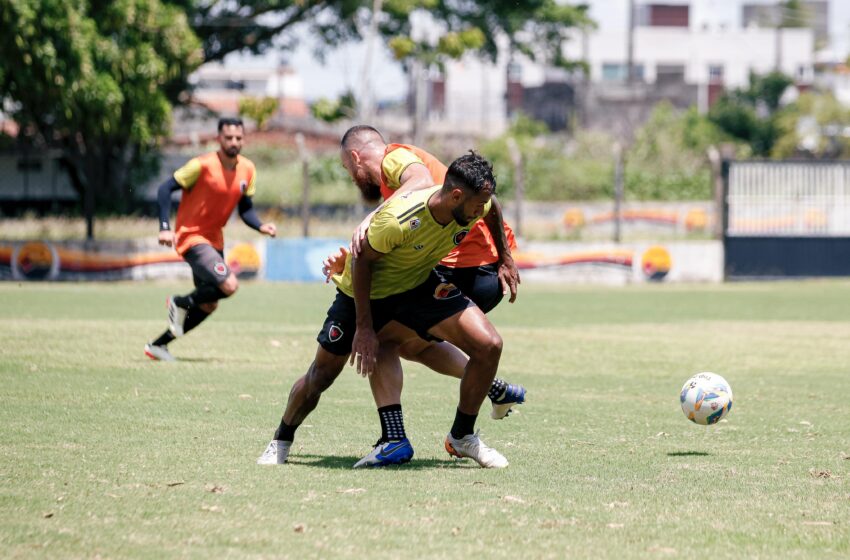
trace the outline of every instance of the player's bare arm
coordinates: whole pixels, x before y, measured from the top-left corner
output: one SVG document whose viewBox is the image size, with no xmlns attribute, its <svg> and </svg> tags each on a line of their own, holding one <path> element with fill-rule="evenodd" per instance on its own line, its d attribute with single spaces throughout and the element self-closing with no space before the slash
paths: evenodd
<svg viewBox="0 0 850 560">
<path fill-rule="evenodd" d="M 353 256 L 351 265 L 352 281 L 356 311 L 356 329 L 353 339 L 350 364 L 355 365 L 359 374 L 365 377 L 371 375 L 374 370 L 377 361 L 379 342 L 373 327 L 370 298 L 372 281 L 372 264 L 381 258 L 383 254 L 373 249 L 366 238 L 359 256 Z"/>
<path fill-rule="evenodd" d="M 434 185 L 434 181 L 429 170 L 424 164 L 418 163 L 411 163 L 403 172 L 400 178 L 400 185 L 394 196 L 430 187 Z M 351 247 L 352 256 L 358 256 L 373 216 L 385 206 L 385 201 L 368 215 L 357 227 L 352 238 Z"/>
<path fill-rule="evenodd" d="M 502 208 L 495 196 L 493 196 L 491 209 L 483 219 L 491 234 L 499 257 L 499 262 L 498 274 L 504 295 L 510 292 L 509 302 L 513 303 L 516 298 L 520 277 L 510 251 L 505 232 Z"/>
</svg>

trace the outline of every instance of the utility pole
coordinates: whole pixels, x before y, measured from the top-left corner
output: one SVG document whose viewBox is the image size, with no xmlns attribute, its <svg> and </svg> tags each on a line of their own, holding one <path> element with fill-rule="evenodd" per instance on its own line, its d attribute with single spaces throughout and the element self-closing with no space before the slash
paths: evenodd
<svg viewBox="0 0 850 560">
<path fill-rule="evenodd" d="M 373 106 L 371 85 L 370 83 L 373 52 L 379 17 L 382 7 L 383 0 L 373 0 L 372 7 L 372 14 L 368 30 L 366 36 L 366 50 L 363 65 L 361 81 L 361 87 L 360 106 L 358 111 L 361 122 L 367 123 L 371 122 L 373 115 Z"/>
<path fill-rule="evenodd" d="M 627 42 L 627 83 L 631 86 L 635 81 L 634 46 L 635 12 L 635 5 L 634 0 L 628 0 L 628 19 Z"/>
</svg>

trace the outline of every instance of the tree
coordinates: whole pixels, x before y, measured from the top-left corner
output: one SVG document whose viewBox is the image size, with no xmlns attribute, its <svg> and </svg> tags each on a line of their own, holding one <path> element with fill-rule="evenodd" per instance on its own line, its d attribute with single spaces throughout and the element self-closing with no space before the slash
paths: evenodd
<svg viewBox="0 0 850 560">
<path fill-rule="evenodd" d="M 850 157 L 850 139 L 846 131 L 850 130 L 850 111 L 836 99 L 832 93 L 805 92 L 797 100 L 780 111 L 776 119 L 778 136 L 770 155 L 775 158 L 786 158 L 798 156 L 804 156 L 820 158 Z"/>
<path fill-rule="evenodd" d="M 269 120 L 277 110 L 279 106 L 279 102 L 276 98 L 270 97 L 257 98 L 253 97 L 245 97 L 239 100 L 239 114 L 246 116 L 255 121 L 258 130 L 264 130 Z"/>
<path fill-rule="evenodd" d="M 769 155 L 779 135 L 779 131 L 776 124 L 776 115 L 780 107 L 780 100 L 787 87 L 793 83 L 791 79 L 777 71 L 763 76 L 750 74 L 750 83 L 747 88 L 734 90 L 723 95 L 709 110 L 709 120 L 731 137 L 747 143 L 750 147 L 754 155 L 764 157 Z"/>
<path fill-rule="evenodd" d="M 585 5 L 565 5 L 553 0 L 533 0 L 522 2 L 499 0 L 468 1 L 464 0 L 382 0 L 376 28 L 409 73 L 417 66 L 426 68 L 440 64 L 446 57 L 457 58 L 470 51 L 493 60 L 498 56 L 501 41 L 506 40 L 509 53 L 520 52 L 536 60 L 563 67 L 582 66 L 580 62 L 566 60 L 562 53 L 563 44 L 575 28 L 592 25 Z M 308 0 L 257 0 L 196 2 L 192 0 L 172 0 L 186 9 L 193 27 L 203 42 L 206 60 L 217 60 L 238 49 L 260 54 L 273 45 L 284 49 L 294 47 L 294 35 L 288 32 L 300 24 L 309 25 L 311 35 L 321 39 L 320 56 L 323 48 L 362 38 L 372 21 L 373 0 L 312 1 Z M 413 16 L 426 14 L 441 31 L 439 40 L 433 42 L 413 36 Z M 333 102 L 323 101 L 320 107 L 322 115 L 333 114 Z"/>
<path fill-rule="evenodd" d="M 555 0 L 531 0 L 523 2 L 492 0 L 470 2 L 463 0 L 384 0 L 378 28 L 384 38 L 411 39 L 412 15 L 416 12 L 426 13 L 445 30 L 438 45 L 419 45 L 424 48 L 457 57 L 469 47 L 494 60 L 499 51 L 498 37 L 508 38 L 511 48 L 538 59 L 542 57 L 560 66 L 572 64 L 562 56 L 561 46 L 573 28 L 591 24 L 585 5 L 574 6 L 561 4 Z M 294 46 L 294 37 L 285 34 L 300 24 L 309 25 L 311 34 L 320 38 L 325 46 L 335 46 L 361 37 L 371 19 L 372 0 L 243 0 L 239 2 L 220 1 L 170 0 L 171 4 L 182 7 L 203 44 L 205 61 L 219 60 L 233 51 L 263 52 L 273 45 L 285 49 Z"/>
<path fill-rule="evenodd" d="M 182 11 L 159 0 L 123 0 L 114 2 L 103 0 L 6 0 L 0 6 L 0 26 L 7 31 L 0 35 L 0 58 L 4 61 L 0 76 L 0 96 L 11 103 L 13 117 L 20 125 L 20 140 L 42 148 L 61 147 L 75 188 L 85 194 L 87 214 L 91 215 L 95 208 L 128 210 L 133 199 L 127 180 L 128 168 L 149 148 L 155 145 L 168 131 L 172 102 L 183 88 L 187 76 L 201 61 L 200 45 Z"/>
</svg>

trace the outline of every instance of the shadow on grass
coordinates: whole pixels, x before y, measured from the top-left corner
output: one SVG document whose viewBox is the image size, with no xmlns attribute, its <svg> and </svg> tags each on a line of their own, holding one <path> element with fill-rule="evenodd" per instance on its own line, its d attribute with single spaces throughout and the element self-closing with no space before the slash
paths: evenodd
<svg viewBox="0 0 850 560">
<path fill-rule="evenodd" d="M 298 456 L 289 458 L 288 463 L 292 465 L 333 469 L 342 469 L 351 470 L 353 466 L 361 457 L 347 456 L 326 456 L 307 454 L 299 454 Z M 381 470 L 418 470 L 448 468 L 479 468 L 477 464 L 470 460 L 458 461 L 451 459 L 444 460 L 436 459 L 420 459 L 414 458 L 411 462 L 401 465 L 393 465 L 381 468 Z"/>
<path fill-rule="evenodd" d="M 677 452 L 671 452 L 667 453 L 668 456 L 673 457 L 698 456 L 707 456 L 711 455 L 707 452 L 699 451 L 681 451 Z"/>
<path fill-rule="evenodd" d="M 219 359 L 198 357 L 178 357 L 176 362 L 195 363 L 210 363 L 215 362 L 220 363 L 224 360 Z"/>
</svg>

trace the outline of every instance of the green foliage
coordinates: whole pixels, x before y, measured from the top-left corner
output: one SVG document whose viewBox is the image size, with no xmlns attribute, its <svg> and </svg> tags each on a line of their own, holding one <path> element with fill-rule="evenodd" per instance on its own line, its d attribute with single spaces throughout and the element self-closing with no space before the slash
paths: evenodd
<svg viewBox="0 0 850 560">
<path fill-rule="evenodd" d="M 786 158 L 803 155 L 821 158 L 850 157 L 850 139 L 845 136 L 844 132 L 850 124 L 850 111 L 834 97 L 833 93 L 804 92 L 794 103 L 790 104 L 777 114 L 776 121 L 778 136 L 770 155 L 775 158 Z"/>
<path fill-rule="evenodd" d="M 524 168 L 525 196 L 532 200 L 592 200 L 610 197 L 613 191 L 613 160 L 611 154 L 612 139 L 606 135 L 587 131 L 580 131 L 568 147 L 562 138 L 543 136 L 548 131 L 545 124 L 520 114 L 506 134 L 481 146 L 482 153 L 493 163 L 498 183 L 499 196 L 506 198 L 513 196 L 515 191 L 514 178 L 514 165 L 510 157 L 507 141 L 508 137 L 513 137 L 523 156 Z"/>
<path fill-rule="evenodd" d="M 718 128 L 699 114 L 695 107 L 682 114 L 666 101 L 657 105 L 647 122 L 636 132 L 635 140 L 627 155 L 626 177 L 626 197 L 642 200 L 669 200 L 708 199 L 711 195 L 710 169 L 706 153 L 709 146 L 718 144 L 725 138 Z"/>
<path fill-rule="evenodd" d="M 0 75 L 0 96 L 12 102 L 12 115 L 33 144 L 63 146 L 67 159 L 76 170 L 77 188 L 94 187 L 101 208 L 126 205 L 130 194 L 126 187 L 126 170 L 136 154 L 154 145 L 168 132 L 174 93 L 182 87 L 188 74 L 201 62 L 200 44 L 191 31 L 185 14 L 178 8 L 157 0 L 124 0 L 116 2 L 84 2 L 77 0 L 10 0 L 0 4 L 0 27 L 9 31 L 0 34 L 0 55 L 5 70 Z"/>
<path fill-rule="evenodd" d="M 255 98 L 253 97 L 243 97 L 239 102 L 239 114 L 246 116 L 254 120 L 259 130 L 264 130 L 269 120 L 278 109 L 279 103 L 277 99 L 272 97 Z"/>
<path fill-rule="evenodd" d="M 521 115 L 505 135 L 482 145 L 482 153 L 492 161 L 497 175 L 500 197 L 510 197 L 514 191 L 514 167 L 507 147 L 507 137 L 513 137 L 522 152 L 525 164 L 525 186 L 527 198 L 534 200 L 590 200 L 609 199 L 613 197 L 614 159 L 613 146 L 616 139 L 605 133 L 581 130 L 570 140 L 546 135 L 546 125 Z M 729 140 L 722 131 L 694 109 L 680 113 L 667 103 L 661 103 L 653 112 L 647 123 L 637 131 L 635 141 L 626 157 L 626 197 L 635 200 L 698 200 L 711 198 L 710 167 L 706 156 L 708 147 Z"/>
<path fill-rule="evenodd" d="M 324 98 L 319 99 L 311 107 L 311 112 L 315 118 L 328 122 L 334 122 L 346 118 L 353 118 L 356 114 L 356 100 L 353 93 L 349 91 L 345 93 L 338 99 L 334 101 Z"/>
<path fill-rule="evenodd" d="M 458 58 L 469 51 L 495 60 L 499 50 L 497 38 L 503 36 L 510 40 L 510 50 L 524 53 L 533 59 L 543 60 L 550 64 L 571 67 L 578 63 L 564 59 L 562 46 L 574 28 L 594 25 L 587 14 L 587 6 L 564 4 L 551 0 L 536 0 L 521 3 L 492 0 L 477 2 L 457 2 L 450 0 L 406 1 L 389 1 L 385 6 L 386 18 L 382 21 L 381 30 L 398 60 L 407 61 L 414 58 L 426 64 L 440 64 L 446 58 Z M 424 10 L 445 29 L 436 45 L 424 40 L 414 40 L 411 36 L 410 14 L 417 9 Z"/>
<path fill-rule="evenodd" d="M 750 74 L 750 82 L 747 88 L 732 91 L 725 94 L 712 106 L 709 112 L 709 120 L 731 137 L 747 143 L 755 156 L 769 156 L 780 134 L 776 121 L 776 114 L 780 107 L 780 99 L 787 87 L 793 83 L 789 77 L 775 71 L 763 76 Z"/>
<path fill-rule="evenodd" d="M 522 2 L 487 0 L 476 2 L 459 2 L 455 0 L 385 0 L 379 19 L 379 31 L 400 61 L 415 57 L 428 64 L 438 64 L 443 57 L 457 58 L 467 51 L 472 51 L 494 60 L 498 54 L 497 38 L 504 36 L 511 40 L 511 48 L 555 64 L 571 65 L 562 55 L 562 47 L 574 28 L 592 26 L 586 5 L 564 4 L 555 0 L 534 0 Z M 230 52 L 245 51 L 260 53 L 270 48 L 274 39 L 277 48 L 289 48 L 296 44 L 283 33 L 300 24 L 306 24 L 312 35 L 320 39 L 320 50 L 361 38 L 361 29 L 368 27 L 373 4 L 371 0 L 308 1 L 300 0 L 245 0 L 238 2 L 196 2 L 189 0 L 170 0 L 186 10 L 196 32 L 202 41 L 206 60 L 220 60 Z M 444 30 L 437 45 L 411 38 L 411 15 L 417 11 L 426 13 Z"/>
</svg>

